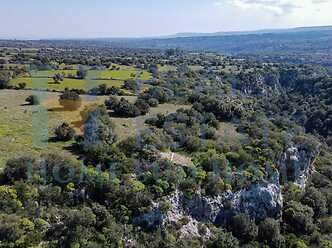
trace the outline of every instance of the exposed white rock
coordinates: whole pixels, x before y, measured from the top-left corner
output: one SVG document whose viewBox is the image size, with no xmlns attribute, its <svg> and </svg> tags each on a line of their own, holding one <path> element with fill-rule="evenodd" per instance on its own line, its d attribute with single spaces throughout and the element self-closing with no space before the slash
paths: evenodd
<svg viewBox="0 0 332 248">
<path fill-rule="evenodd" d="M 222 217 L 225 211 L 230 211 L 235 214 L 241 212 L 247 213 L 252 217 L 258 219 L 264 219 L 268 217 L 274 218 L 278 218 L 281 216 L 282 208 L 282 196 L 278 185 L 270 184 L 264 186 L 260 185 L 254 186 L 248 190 L 244 190 L 233 193 L 229 191 L 216 197 L 207 197 L 198 195 L 190 199 L 186 198 L 178 189 L 174 194 L 168 198 L 171 206 L 170 210 L 165 213 L 162 212 L 158 204 L 154 207 L 152 211 L 134 220 L 135 224 L 144 225 L 149 227 L 158 226 L 162 227 L 169 223 L 175 225 L 182 219 L 185 218 L 189 221 L 187 224 L 181 227 L 180 233 L 184 236 L 202 236 L 199 232 L 199 221 L 204 221 L 216 223 L 217 219 Z M 211 234 L 208 228 L 202 238 L 209 238 Z M 230 202 L 232 207 L 226 210 L 224 205 L 226 202 Z"/>
<path fill-rule="evenodd" d="M 244 212 L 251 216 L 251 217 L 259 220 L 263 220 L 267 218 L 280 218 L 281 216 L 283 204 L 283 198 L 281 193 L 280 186 L 275 184 L 267 184 L 266 186 L 258 185 L 253 187 L 249 190 L 237 192 L 234 194 L 233 201 L 233 207 L 236 212 Z"/>
<path fill-rule="evenodd" d="M 262 220 L 268 218 L 280 218 L 282 214 L 283 203 L 283 199 L 280 187 L 279 178 L 280 173 L 276 172 L 270 182 L 262 182 L 249 188 L 235 192 L 228 191 L 215 197 L 210 197 L 204 196 L 199 193 L 191 198 L 186 198 L 181 191 L 177 190 L 167 199 L 170 203 L 171 207 L 166 213 L 162 213 L 159 204 L 155 204 L 152 211 L 136 219 L 134 223 L 147 225 L 151 227 L 158 225 L 162 227 L 168 223 L 176 225 L 181 219 L 186 218 L 187 222 L 180 230 L 181 236 L 199 236 L 205 238 L 210 238 L 211 232 L 207 229 L 205 235 L 200 234 L 199 229 L 200 221 L 208 222 L 223 225 L 235 214 L 240 213 L 246 213 L 257 220 Z M 306 182 L 313 169 L 313 162 L 318 152 L 316 149 L 309 153 L 304 147 L 292 145 L 283 153 L 278 163 L 279 170 L 282 175 L 281 182 L 285 179 L 291 179 L 301 187 L 305 187 Z"/>
<path fill-rule="evenodd" d="M 309 152 L 304 148 L 300 146 L 292 145 L 286 149 L 278 163 L 280 175 L 281 175 L 281 183 L 283 184 L 288 182 L 292 182 L 297 185 L 301 188 L 305 188 L 308 179 L 314 170 L 313 165 L 314 160 L 318 153 L 318 149 Z"/>
</svg>

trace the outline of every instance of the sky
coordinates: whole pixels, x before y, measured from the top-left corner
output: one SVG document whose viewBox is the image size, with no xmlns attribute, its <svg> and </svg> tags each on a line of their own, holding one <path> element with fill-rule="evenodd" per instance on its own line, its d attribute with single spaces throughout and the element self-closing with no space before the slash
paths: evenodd
<svg viewBox="0 0 332 248">
<path fill-rule="evenodd" d="M 0 26 L 0 38 L 86 38 L 109 37 L 141 37 L 166 35 L 185 32 L 208 32 L 231 31 L 243 31 L 265 29 L 310 26 L 332 25 L 332 0 L 153 0 L 28 0 L 3 0 L 0 4 L 1 21 Z"/>
</svg>

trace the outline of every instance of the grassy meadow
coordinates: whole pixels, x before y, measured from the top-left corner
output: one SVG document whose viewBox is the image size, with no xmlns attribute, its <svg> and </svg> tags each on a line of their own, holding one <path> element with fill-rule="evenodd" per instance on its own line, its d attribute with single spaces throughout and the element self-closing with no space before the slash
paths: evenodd
<svg viewBox="0 0 332 248">
<path fill-rule="evenodd" d="M 65 142 L 57 142 L 51 141 L 54 136 L 54 131 L 55 127 L 65 121 L 69 123 L 75 130 L 77 134 L 83 134 L 84 126 L 85 121 L 89 113 L 99 105 L 103 104 L 107 97 L 103 96 L 98 97 L 92 96 L 82 96 L 82 104 L 80 108 L 74 111 L 68 111 L 61 106 L 58 101 L 58 93 L 50 92 L 40 92 L 28 90 L 0 90 L 0 168 L 3 167 L 8 159 L 30 153 L 38 155 L 52 151 L 62 155 L 76 159 L 77 155 L 73 154 L 70 149 L 73 141 Z M 165 114 L 175 112 L 180 108 L 187 108 L 190 106 L 170 104 L 162 104 L 157 107 L 150 109 L 150 113 L 145 116 L 141 116 L 134 118 L 116 118 L 112 117 L 112 120 L 115 124 L 115 131 L 118 135 L 120 141 L 148 127 L 144 123 L 146 119 L 159 113 Z M 30 106 L 26 105 L 25 99 L 32 94 L 38 95 L 41 100 L 41 106 Z M 136 101 L 136 97 L 127 96 L 126 99 L 132 102 Z M 43 137 L 43 130 L 45 130 Z"/>
<path fill-rule="evenodd" d="M 94 70 L 89 70 L 88 75 L 86 79 L 77 79 L 73 77 L 77 74 L 77 69 L 69 70 L 64 69 L 54 70 L 49 70 L 33 72 L 14 78 L 10 81 L 10 85 L 17 86 L 21 83 L 25 83 L 28 89 L 34 89 L 62 91 L 66 88 L 72 88 L 85 90 L 89 90 L 100 85 L 101 84 L 105 84 L 109 87 L 113 86 L 119 88 L 123 85 L 124 81 L 130 79 L 142 80 L 143 81 L 151 79 L 152 75 L 147 71 L 143 70 L 139 70 L 134 67 L 126 67 L 118 67 L 118 69 Z M 58 83 L 54 83 L 53 76 L 58 73 L 63 74 L 65 77 L 63 81 Z"/>
</svg>

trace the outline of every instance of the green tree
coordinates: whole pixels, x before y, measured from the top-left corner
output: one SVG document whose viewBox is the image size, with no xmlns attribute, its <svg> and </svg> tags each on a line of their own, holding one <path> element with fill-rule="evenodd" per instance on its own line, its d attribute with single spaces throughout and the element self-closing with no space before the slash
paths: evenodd
<svg viewBox="0 0 332 248">
<path fill-rule="evenodd" d="M 60 141 L 68 141 L 72 139 L 75 135 L 75 131 L 74 129 L 70 127 L 68 123 L 65 122 L 60 125 L 56 127 L 55 131 L 56 139 Z"/>
<path fill-rule="evenodd" d="M 306 205 L 310 207 L 314 210 L 314 216 L 315 218 L 323 216 L 327 213 L 327 205 L 325 196 L 317 189 L 313 187 L 309 187 L 305 192 L 302 198 L 301 202 Z"/>
<path fill-rule="evenodd" d="M 13 188 L 9 186 L 3 185 L 5 186 L 0 186 L 0 211 L 2 211 L 9 214 L 14 213 L 20 209 L 22 208 L 22 204 L 18 197 L 16 189 Z"/>
<path fill-rule="evenodd" d="M 231 228 L 233 235 L 242 241 L 245 242 L 254 241 L 258 234 L 258 228 L 255 223 L 255 221 L 250 218 L 247 214 L 242 214 L 242 213 L 233 217 L 231 225 Z"/>
<path fill-rule="evenodd" d="M 104 107 L 99 107 L 92 112 L 91 112 L 85 124 L 84 131 L 84 140 L 83 147 L 85 151 L 90 152 L 96 151 L 104 146 L 108 146 L 113 144 L 116 140 L 116 135 L 114 131 L 114 125 L 111 120 L 107 111 Z"/>
<path fill-rule="evenodd" d="M 259 224 L 259 227 L 258 238 L 260 241 L 270 245 L 270 247 L 274 247 L 277 248 L 281 246 L 283 242 L 284 241 L 282 236 L 280 233 L 280 225 L 279 221 L 269 218 L 267 218 Z"/>
<path fill-rule="evenodd" d="M 76 75 L 77 73 L 77 78 L 81 79 L 85 79 L 86 77 L 88 72 L 87 69 L 86 69 L 82 66 L 80 66 L 79 69 L 78 68 Z"/>
<path fill-rule="evenodd" d="M 208 242 L 207 245 L 208 248 L 236 248 L 240 247 L 239 245 L 239 241 L 231 234 L 233 233 L 226 232 L 219 230 L 213 239 Z"/>
<path fill-rule="evenodd" d="M 287 225 L 288 230 L 291 232 L 302 234 L 309 234 L 314 230 L 314 226 L 313 221 L 314 211 L 310 207 L 294 201 L 292 201 L 287 203 L 284 209 L 283 214 L 283 220 Z"/>
</svg>

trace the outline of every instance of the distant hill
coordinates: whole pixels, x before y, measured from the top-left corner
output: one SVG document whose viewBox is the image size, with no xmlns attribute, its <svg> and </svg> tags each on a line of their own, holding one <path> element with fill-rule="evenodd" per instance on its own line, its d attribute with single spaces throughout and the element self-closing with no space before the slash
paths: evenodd
<svg viewBox="0 0 332 248">
<path fill-rule="evenodd" d="M 253 31 L 245 31 L 206 33 L 180 33 L 167 36 L 143 38 L 106 38 L 76 39 L 65 39 L 31 40 L 31 47 L 34 43 L 56 46 L 75 47 L 79 46 L 92 47 L 102 47 L 139 48 L 160 49 L 179 48 L 194 51 L 201 51 L 220 52 L 229 55 L 279 55 L 281 56 L 288 55 L 287 61 L 294 54 L 306 55 L 324 57 L 324 61 L 329 61 L 332 55 L 332 26 L 317 26 L 315 27 L 302 27 L 287 29 L 269 29 Z M 7 40 L 0 40 L 0 45 L 5 46 Z M 16 40 L 17 46 L 22 45 L 20 40 Z M 307 59 L 307 56 L 300 59 Z M 278 60 L 283 60 L 279 56 Z"/>
<path fill-rule="evenodd" d="M 206 33 L 181 33 L 170 36 L 155 38 L 125 39 L 118 40 L 110 39 L 108 40 L 115 46 L 138 48 L 154 48 L 158 49 L 177 48 L 192 50 L 199 50 L 221 52 L 227 54 L 272 53 L 332 53 L 332 26 L 323 26 L 321 27 L 302 27 L 290 29 L 267 30 L 263 30 L 243 32 L 230 32 Z"/>
<path fill-rule="evenodd" d="M 316 26 L 312 27 L 301 27 L 285 29 L 266 29 L 250 31 L 233 31 L 223 32 L 203 33 L 191 33 L 187 32 L 174 34 L 175 35 L 164 36 L 165 39 L 166 38 L 171 38 L 192 37 L 197 37 L 216 36 L 237 35 L 261 34 L 270 33 L 292 33 L 296 32 L 313 31 L 330 31 L 332 30 L 332 26 Z"/>
</svg>

